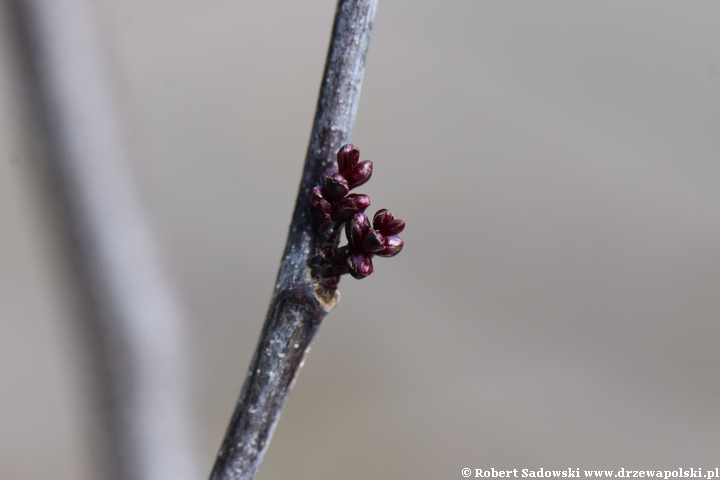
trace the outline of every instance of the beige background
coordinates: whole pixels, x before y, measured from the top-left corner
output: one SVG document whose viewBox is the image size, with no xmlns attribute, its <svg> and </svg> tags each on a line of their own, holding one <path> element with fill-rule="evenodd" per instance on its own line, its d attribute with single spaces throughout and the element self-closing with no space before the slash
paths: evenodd
<svg viewBox="0 0 720 480">
<path fill-rule="evenodd" d="M 342 300 L 326 321 L 285 410 L 258 479 L 459 479 L 461 468 L 715 468 L 720 463 L 720 5 L 716 2 L 557 2 L 380 0 L 353 141 L 375 164 L 375 177 L 362 191 L 407 221 L 406 248 L 395 260 L 378 259 L 374 276 L 362 281 L 342 280 Z M 208 472 L 223 434 L 260 329 L 277 270 L 309 133 L 334 10 L 333 0 L 295 2 L 110 0 L 95 2 L 128 115 L 142 190 L 191 314 L 193 386 L 201 465 Z M 90 479 L 84 437 L 84 405 L 79 368 L 81 347 L 73 336 L 62 256 L 26 145 L 6 34 L 0 34 L 0 479 Z"/>
</svg>

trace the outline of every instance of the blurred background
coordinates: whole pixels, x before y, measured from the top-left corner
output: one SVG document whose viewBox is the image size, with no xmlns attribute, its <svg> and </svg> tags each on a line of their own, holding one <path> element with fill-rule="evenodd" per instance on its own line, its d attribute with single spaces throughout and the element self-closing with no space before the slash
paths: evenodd
<svg viewBox="0 0 720 480">
<path fill-rule="evenodd" d="M 392 260 L 378 259 L 373 277 L 341 281 L 342 300 L 325 321 L 282 416 L 258 478 L 361 479 L 461 478 L 461 468 L 632 469 L 715 468 L 720 447 L 720 8 L 718 2 L 426 1 L 380 0 L 353 141 L 375 165 L 374 179 L 360 190 L 373 198 L 372 211 L 387 207 L 407 222 L 404 252 Z M 95 6 L 127 117 L 136 174 L 165 255 L 188 308 L 194 408 L 201 468 L 209 472 L 235 403 L 262 324 L 282 252 L 308 140 L 335 8 L 334 0 L 296 2 L 104 0 Z M 0 28 L 0 479 L 90 479 L 82 380 L 82 348 L 72 329 L 72 294 L 64 281 L 67 266 L 54 235 L 53 217 L 28 148 L 10 42 Z"/>
</svg>

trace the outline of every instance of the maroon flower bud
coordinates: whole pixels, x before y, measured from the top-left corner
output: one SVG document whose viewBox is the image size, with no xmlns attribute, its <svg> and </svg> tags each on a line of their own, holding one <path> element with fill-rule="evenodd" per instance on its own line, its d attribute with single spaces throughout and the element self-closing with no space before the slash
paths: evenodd
<svg viewBox="0 0 720 480">
<path fill-rule="evenodd" d="M 341 224 L 346 222 L 353 217 L 355 213 L 362 212 L 370 205 L 370 200 L 369 196 L 362 194 L 349 194 L 339 202 L 332 218 L 334 222 Z"/>
<path fill-rule="evenodd" d="M 390 221 L 382 231 L 383 235 L 396 235 L 400 233 L 404 230 L 405 226 L 405 222 L 400 219 L 394 219 Z"/>
<path fill-rule="evenodd" d="M 353 169 L 358 162 L 360 156 L 360 152 L 358 148 L 351 144 L 347 144 L 340 148 L 337 154 L 337 159 L 339 172 L 342 173 L 348 172 Z"/>
<path fill-rule="evenodd" d="M 385 239 L 373 229 L 370 229 L 365 236 L 363 240 L 363 245 L 364 249 L 368 252 L 374 253 L 383 250 L 385 242 Z"/>
<path fill-rule="evenodd" d="M 349 254 L 347 261 L 349 272 L 354 278 L 359 279 L 364 278 L 373 273 L 373 266 L 371 258 L 369 255 L 360 253 Z"/>
<path fill-rule="evenodd" d="M 320 185 L 315 185 L 317 186 L 314 186 L 311 192 L 310 199 L 311 197 L 311 203 L 313 203 L 322 199 L 324 199 L 322 188 Z"/>
<path fill-rule="evenodd" d="M 396 255 L 403 249 L 404 243 L 400 237 L 396 236 L 389 236 L 385 238 L 385 244 L 382 250 L 375 253 L 376 255 L 384 257 L 391 257 Z"/>
<path fill-rule="evenodd" d="M 350 245 L 354 250 L 362 247 L 365 236 L 371 229 L 369 219 L 362 213 L 358 213 L 353 216 L 351 221 L 346 224 L 346 236 Z"/>
<path fill-rule="evenodd" d="M 315 186 L 311 192 L 310 201 L 312 206 L 323 214 L 327 216 L 332 212 L 332 207 L 330 203 L 324 198 L 321 186 Z"/>
<path fill-rule="evenodd" d="M 336 173 L 325 177 L 324 190 L 325 195 L 329 200 L 334 201 L 340 200 L 347 195 L 349 191 L 348 182 L 343 176 L 338 173 Z"/>
<path fill-rule="evenodd" d="M 373 166 L 372 161 L 366 160 L 357 164 L 349 173 L 345 173 L 348 183 L 350 189 L 355 188 L 367 182 L 371 178 Z"/>
<path fill-rule="evenodd" d="M 373 228 L 381 232 L 385 225 L 394 218 L 392 213 L 386 209 L 379 209 L 375 214 L 373 218 Z"/>
<path fill-rule="evenodd" d="M 400 219 L 394 219 L 393 214 L 386 209 L 382 209 L 375 213 L 373 220 L 373 228 L 384 235 L 396 235 L 403 231 L 405 227 L 405 222 Z"/>
</svg>

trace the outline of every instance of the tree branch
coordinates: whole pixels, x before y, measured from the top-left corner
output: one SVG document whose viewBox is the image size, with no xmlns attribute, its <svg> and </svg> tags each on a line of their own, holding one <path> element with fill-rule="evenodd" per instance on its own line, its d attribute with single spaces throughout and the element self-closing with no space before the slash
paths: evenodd
<svg viewBox="0 0 720 480">
<path fill-rule="evenodd" d="M 368 46 L 377 0 L 338 0 L 329 50 L 299 191 L 283 258 L 266 320 L 245 382 L 211 475 L 212 480 L 252 480 L 265 452 L 285 401 L 320 323 L 337 302 L 339 295 L 334 289 L 327 289 L 312 278 L 308 261 L 318 253 L 316 225 L 311 216 L 309 194 L 324 171 L 335 164 L 334 157 L 339 148 L 349 141 L 357 109 Z"/>
<path fill-rule="evenodd" d="M 111 76 L 86 0 L 10 0 L 6 2 L 14 23 L 16 44 L 39 152 L 44 160 L 61 225 L 81 304 L 77 323 L 91 360 L 90 370 L 103 433 L 98 436 L 104 448 L 92 453 L 103 456 L 104 477 L 119 480 L 195 479 L 197 473 L 185 367 L 186 354 L 182 331 L 184 314 L 160 262 L 156 243 L 132 178 Z"/>
</svg>

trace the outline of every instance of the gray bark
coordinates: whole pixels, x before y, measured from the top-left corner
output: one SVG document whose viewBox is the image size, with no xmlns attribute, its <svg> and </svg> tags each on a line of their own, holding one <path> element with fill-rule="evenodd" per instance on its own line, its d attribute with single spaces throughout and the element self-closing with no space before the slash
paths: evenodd
<svg viewBox="0 0 720 480">
<path fill-rule="evenodd" d="M 44 158 L 52 185 L 81 299 L 80 326 L 93 362 L 95 393 L 100 399 L 101 423 L 104 429 L 104 477 L 122 480 L 194 479 L 197 475 L 185 364 L 186 354 L 182 329 L 184 314 L 160 262 L 156 244 L 129 170 L 128 153 L 123 137 L 120 110 L 113 91 L 111 77 L 94 21 L 85 0 L 6 0 L 15 30 L 16 44 L 40 153 Z"/>
<path fill-rule="evenodd" d="M 212 480 L 250 480 L 254 477 L 270 440 L 282 408 L 315 334 L 324 318 L 337 302 L 339 293 L 325 290 L 311 277 L 308 262 L 316 253 L 316 224 L 312 221 L 309 202 L 310 191 L 327 168 L 335 164 L 335 154 L 350 138 L 358 104 L 367 51 L 377 0 L 339 0 L 336 12 L 329 50 L 301 182 L 284 254 L 266 320 L 246 379 L 211 476 Z"/>
</svg>

